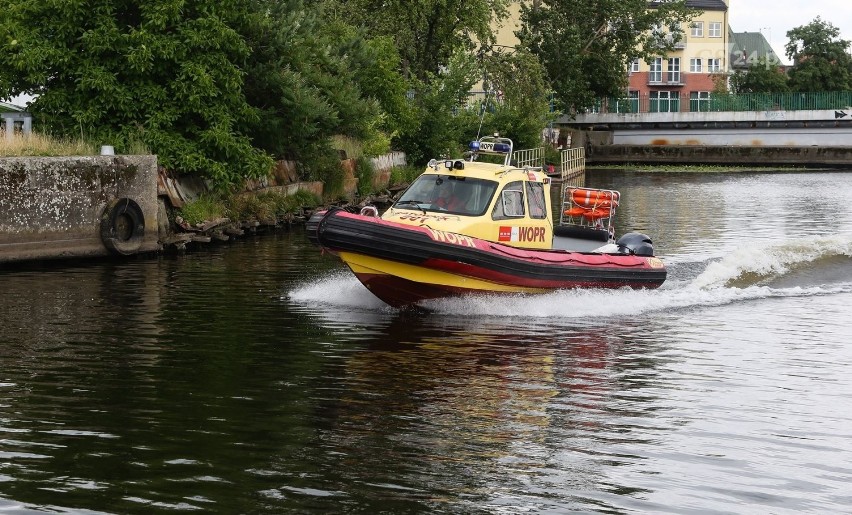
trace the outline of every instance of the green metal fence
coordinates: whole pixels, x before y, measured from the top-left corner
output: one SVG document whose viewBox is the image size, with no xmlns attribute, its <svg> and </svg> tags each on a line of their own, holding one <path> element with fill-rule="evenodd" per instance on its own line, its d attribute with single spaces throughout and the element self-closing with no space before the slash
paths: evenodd
<svg viewBox="0 0 852 515">
<path fill-rule="evenodd" d="M 843 92 L 795 93 L 762 93 L 735 95 L 710 95 L 710 111 L 752 111 L 775 110 L 819 110 L 844 109 L 852 105 L 852 90 Z"/>
<path fill-rule="evenodd" d="M 593 108 L 591 112 L 604 113 L 692 112 L 722 112 L 784 110 L 819 110 L 846 109 L 852 107 L 852 91 L 841 91 L 839 92 L 793 93 L 714 94 L 697 93 L 679 95 L 679 92 L 666 92 L 669 96 L 665 97 L 646 95 L 633 96 L 625 98 L 606 98 Z"/>
</svg>

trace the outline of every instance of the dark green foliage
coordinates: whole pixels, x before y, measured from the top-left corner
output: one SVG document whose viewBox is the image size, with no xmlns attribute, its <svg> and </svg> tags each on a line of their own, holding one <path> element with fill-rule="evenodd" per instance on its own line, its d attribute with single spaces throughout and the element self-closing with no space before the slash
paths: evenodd
<svg viewBox="0 0 852 515">
<path fill-rule="evenodd" d="M 486 89 L 495 93 L 489 100 L 483 117 L 481 135 L 497 132 L 513 140 L 517 149 L 537 147 L 541 145 L 541 132 L 553 115 L 550 104 L 551 92 L 544 68 L 536 56 L 524 49 L 508 52 L 499 49 L 482 55 L 481 61 L 486 77 Z M 499 91 L 499 100 L 495 95 Z"/>
<path fill-rule="evenodd" d="M 367 148 L 378 130 L 391 137 L 408 130 L 415 124 L 413 107 L 406 96 L 410 86 L 400 71 L 400 56 L 390 36 L 373 36 L 368 38 L 354 27 L 337 20 L 327 20 L 324 24 L 323 30 L 335 43 L 345 55 L 351 83 L 356 84 L 364 98 L 377 103 L 379 109 L 372 113 L 372 117 L 356 120 L 361 123 L 360 131 L 344 132 L 339 133 L 354 136 L 360 136 L 362 140 L 367 140 Z"/>
<path fill-rule="evenodd" d="M 386 152 L 390 145 L 407 153 L 410 162 L 419 164 L 443 155 L 458 155 L 480 127 L 479 111 L 464 108 L 470 88 L 485 76 L 487 88 L 501 91 L 502 103 L 492 104 L 482 120 L 484 129 L 509 135 L 521 145 L 532 146 L 547 119 L 549 90 L 538 58 L 527 52 L 501 53 L 492 50 L 491 19 L 504 14 L 507 0 L 422 0 L 415 2 L 364 0 L 238 0 L 149 0 L 142 3 L 125 0 L 56 1 L 0 0 L 0 99 L 25 92 L 37 95 L 30 108 L 45 131 L 125 148 L 132 142 L 143 142 L 170 170 L 200 175 L 222 190 L 241 185 L 245 178 L 267 175 L 274 157 L 299 161 L 301 179 L 324 181 L 329 197 L 342 195 L 343 173 L 329 140 L 336 135 L 357 140 L 367 156 Z"/>
<path fill-rule="evenodd" d="M 130 139 L 141 140 L 159 155 L 161 164 L 179 171 L 201 174 L 223 187 L 245 177 L 256 177 L 267 173 L 272 159 L 254 147 L 242 127 L 258 120 L 259 113 L 247 103 L 242 93 L 244 72 L 240 65 L 252 52 L 242 36 L 234 29 L 247 14 L 244 3 L 236 4 L 222 0 L 161 0 L 141 3 L 118 0 L 94 0 L 87 2 L 34 2 L 27 0 L 0 0 L 0 68 L 8 73 L 0 84 L 0 97 L 26 92 L 39 95 L 29 108 L 53 134 L 75 135 L 119 146 Z"/>
<path fill-rule="evenodd" d="M 789 73 L 789 83 L 791 91 L 806 92 L 841 91 L 852 89 L 852 57 L 849 53 L 851 41 L 839 39 L 840 32 L 837 27 L 819 17 L 808 24 L 795 28 L 787 32 L 788 42 L 785 48 L 787 57 L 793 60 L 794 64 Z"/>
<path fill-rule="evenodd" d="M 508 0 L 326 0 L 331 5 L 356 26 L 363 27 L 373 36 L 387 36 L 391 38 L 402 59 L 402 65 L 405 76 L 429 83 L 431 75 L 437 74 L 448 65 L 456 52 L 462 50 L 472 53 L 478 44 L 491 44 L 494 38 L 491 28 L 491 19 L 505 16 Z"/>
<path fill-rule="evenodd" d="M 475 59 L 464 51 L 459 51 L 453 56 L 444 73 L 428 75 L 427 81 L 417 83 L 412 101 L 415 112 L 416 125 L 409 131 L 399 135 L 398 141 L 400 146 L 406 153 L 410 163 L 424 164 L 431 158 L 457 155 L 460 142 L 472 136 L 454 115 L 465 102 L 471 88 L 479 75 L 479 69 Z"/>
<path fill-rule="evenodd" d="M 322 21 L 318 11 L 299 0 L 252 0 L 253 13 L 241 28 L 253 52 L 248 59 L 245 90 L 248 102 L 262 114 L 248 129 L 255 143 L 276 157 L 307 161 L 321 159 L 323 154 L 334 154 L 327 141 L 333 135 L 344 135 L 362 139 L 369 136 L 381 119 L 377 101 L 362 94 L 355 76 L 355 69 L 376 60 L 364 40 L 347 27 Z"/>
<path fill-rule="evenodd" d="M 322 200 L 315 194 L 306 190 L 297 190 L 294 194 L 287 196 L 285 205 L 288 210 L 287 212 L 296 212 L 300 208 L 306 208 L 313 209 L 318 207 L 322 204 Z"/>
<path fill-rule="evenodd" d="M 411 163 L 424 164 L 431 158 L 458 157 L 466 150 L 469 142 L 478 136 L 498 133 L 514 140 L 517 149 L 541 146 L 541 132 L 551 115 L 548 99 L 549 91 L 542 67 L 535 56 L 520 50 L 510 53 L 495 51 L 483 52 L 476 58 L 465 52 L 459 52 L 450 62 L 445 73 L 430 77 L 430 82 L 422 84 L 413 101 L 417 111 L 419 124 L 413 132 L 401 134 L 399 140 Z M 485 86 L 490 92 L 487 97 L 474 102 L 469 102 L 468 95 L 474 83 L 483 76 L 488 80 Z"/>
<path fill-rule="evenodd" d="M 381 128 L 392 137 L 395 147 L 405 151 L 411 163 L 425 164 L 430 158 L 459 155 L 464 143 L 475 137 L 479 123 L 478 112 L 472 114 L 464 108 L 469 92 L 476 82 L 486 76 L 488 88 L 501 91 L 504 98 L 491 127 L 506 122 L 508 127 L 500 131 L 537 136 L 546 122 L 549 92 L 542 69 L 536 57 L 524 52 L 499 52 L 490 47 L 494 39 L 490 20 L 506 15 L 506 0 L 439 0 L 399 1 L 357 0 L 345 2 L 326 0 L 326 12 L 333 12 L 365 29 L 370 36 L 368 44 L 379 57 L 367 66 L 361 66 L 357 77 L 363 91 L 379 101 L 386 115 Z M 409 79 L 408 84 L 392 72 L 394 65 Z M 489 111 L 487 118 L 494 119 L 495 115 Z"/>
<path fill-rule="evenodd" d="M 320 181 L 324 183 L 324 195 L 331 199 L 339 198 L 343 196 L 344 190 L 344 171 L 336 151 L 328 151 L 307 155 L 300 162 L 300 175 L 304 180 L 313 181 Z"/>
<path fill-rule="evenodd" d="M 654 9 L 649 9 L 647 0 L 537 0 L 525 5 L 522 10 L 523 29 L 518 33 L 523 45 L 540 59 L 547 71 L 550 82 L 554 90 L 558 109 L 567 112 L 573 110 L 581 111 L 593 105 L 598 98 L 621 96 L 627 83 L 627 71 L 630 60 L 666 54 L 683 35 L 681 25 L 697 13 L 686 8 L 685 0 L 653 2 Z"/>
<path fill-rule="evenodd" d="M 90 2 L 32 2 L 28 0 L 0 0 L 0 66 L 5 72 L 0 79 L 0 98 L 28 91 L 38 95 L 30 110 L 50 133 L 73 135 L 121 147 L 130 141 L 142 141 L 158 156 L 162 165 L 179 172 L 200 174 L 222 189 L 268 173 L 273 157 L 301 160 L 306 179 L 325 180 L 324 171 L 329 171 L 331 182 L 342 183 L 328 138 L 340 134 L 374 143 L 373 149 L 388 145 L 382 131 L 394 132 L 406 120 L 404 94 L 407 88 L 398 71 L 398 59 L 386 43 L 365 41 L 353 28 L 321 21 L 315 5 L 298 0 L 245 0 L 233 3 L 222 0 L 155 0 L 140 4 L 123 0 L 94 0 Z M 395 117 L 382 116 L 382 108 Z"/>
</svg>

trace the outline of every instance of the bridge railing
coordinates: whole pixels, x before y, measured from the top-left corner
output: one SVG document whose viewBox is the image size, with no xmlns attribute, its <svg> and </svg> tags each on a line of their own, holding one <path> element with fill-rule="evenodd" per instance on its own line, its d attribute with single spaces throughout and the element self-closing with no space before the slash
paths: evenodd
<svg viewBox="0 0 852 515">
<path fill-rule="evenodd" d="M 818 110 L 847 109 L 852 107 L 852 91 L 839 91 L 837 92 L 791 93 L 765 93 L 731 94 L 703 93 L 679 94 L 679 92 L 664 92 L 668 96 L 644 94 L 620 98 L 604 98 L 592 109 L 592 113 L 646 113 L 669 112 L 730 112 L 784 110 Z"/>
<path fill-rule="evenodd" d="M 561 174 L 562 181 L 566 181 L 580 177 L 585 173 L 585 150 L 582 146 L 577 148 L 571 148 L 562 150 L 560 154 Z"/>
<path fill-rule="evenodd" d="M 544 147 L 538 147 L 536 148 L 518 150 L 513 153 L 513 158 L 515 161 L 515 165 L 519 167 L 523 167 L 527 166 L 544 168 Z"/>
</svg>

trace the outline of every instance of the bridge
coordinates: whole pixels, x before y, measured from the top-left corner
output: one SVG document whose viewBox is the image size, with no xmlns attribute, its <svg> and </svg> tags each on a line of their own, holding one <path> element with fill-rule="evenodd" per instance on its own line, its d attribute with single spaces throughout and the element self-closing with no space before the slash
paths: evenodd
<svg viewBox="0 0 852 515">
<path fill-rule="evenodd" d="M 706 110 L 685 112 L 617 112 L 623 104 L 608 104 L 598 112 L 582 114 L 571 117 L 564 116 L 555 122 L 555 126 L 572 131 L 572 146 L 586 146 L 588 163 L 701 163 L 743 165 L 757 165 L 852 166 L 852 92 L 832 97 L 829 103 L 824 96 L 817 97 L 823 102 L 807 102 L 804 94 L 774 95 L 771 102 L 759 103 L 740 101 L 738 110 L 730 109 L 730 105 L 707 103 Z M 714 105 L 729 110 L 711 110 Z"/>
</svg>

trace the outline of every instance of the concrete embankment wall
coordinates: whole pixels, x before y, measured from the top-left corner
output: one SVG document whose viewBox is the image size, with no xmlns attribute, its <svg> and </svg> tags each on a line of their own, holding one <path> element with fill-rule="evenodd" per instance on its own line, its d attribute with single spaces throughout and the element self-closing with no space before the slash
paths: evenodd
<svg viewBox="0 0 852 515">
<path fill-rule="evenodd" d="M 587 164 L 701 164 L 743 166 L 796 166 L 819 167 L 845 167 L 852 168 L 852 147 L 838 147 L 736 146 L 693 146 L 615 145 L 601 145 L 588 148 Z"/>
<path fill-rule="evenodd" d="M 157 160 L 155 156 L 83 156 L 85 157 L 0 158 L 0 263 L 38 259 L 98 256 L 156 251 L 160 249 L 158 233 Z M 125 225 L 117 234 L 106 234 L 116 225 Z"/>
</svg>

